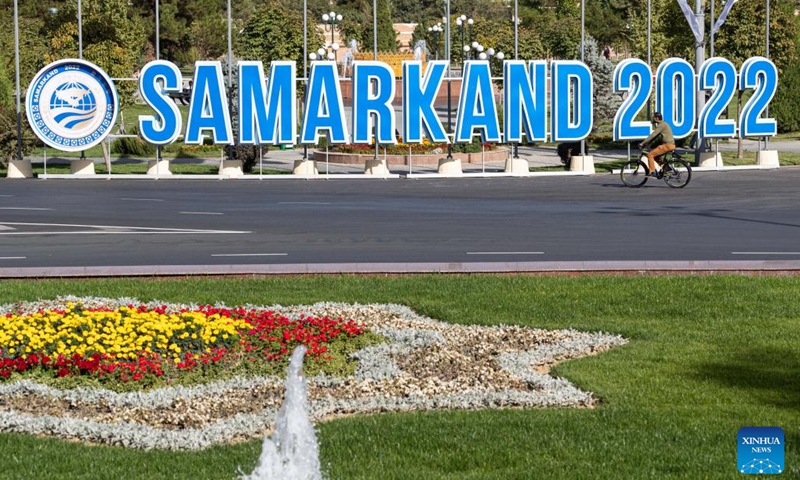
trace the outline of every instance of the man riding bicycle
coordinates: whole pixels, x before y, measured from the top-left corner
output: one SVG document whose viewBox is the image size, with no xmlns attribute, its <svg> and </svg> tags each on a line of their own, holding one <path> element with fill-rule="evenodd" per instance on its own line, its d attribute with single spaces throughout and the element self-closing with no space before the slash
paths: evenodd
<svg viewBox="0 0 800 480">
<path fill-rule="evenodd" d="M 672 128 L 664 121 L 661 112 L 654 112 L 652 122 L 656 127 L 651 134 L 638 145 L 641 150 L 646 145 L 653 144 L 653 148 L 646 154 L 648 158 L 649 168 L 651 175 L 655 175 L 655 157 L 659 157 L 676 149 Z"/>
</svg>

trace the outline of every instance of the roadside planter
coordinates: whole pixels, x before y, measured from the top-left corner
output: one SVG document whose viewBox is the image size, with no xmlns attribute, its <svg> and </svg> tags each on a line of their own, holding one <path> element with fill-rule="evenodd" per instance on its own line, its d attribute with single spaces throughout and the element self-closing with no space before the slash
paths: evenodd
<svg viewBox="0 0 800 480">
<path fill-rule="evenodd" d="M 438 173 L 457 176 L 462 174 L 461 165 L 466 163 L 475 164 L 506 161 L 509 157 L 510 150 L 493 144 L 476 144 L 454 145 L 451 159 L 447 159 L 447 144 L 427 144 L 418 145 L 392 145 L 385 147 L 379 147 L 376 160 L 374 145 L 338 145 L 329 150 L 315 150 L 314 157 L 317 161 L 341 164 L 365 164 L 365 174 L 388 174 L 390 166 L 409 166 L 412 170 L 414 165 L 438 165 Z"/>
</svg>

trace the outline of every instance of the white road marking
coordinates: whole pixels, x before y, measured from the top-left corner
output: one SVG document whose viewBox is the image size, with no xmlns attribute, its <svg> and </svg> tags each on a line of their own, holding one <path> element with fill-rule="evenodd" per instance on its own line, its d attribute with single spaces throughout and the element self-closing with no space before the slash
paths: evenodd
<svg viewBox="0 0 800 480">
<path fill-rule="evenodd" d="M 5 225 L 0 225 L 0 231 L 16 230 L 12 227 L 4 226 Z"/>
<path fill-rule="evenodd" d="M 20 210 L 41 211 L 51 211 L 54 209 L 50 208 L 46 208 L 26 207 L 0 207 L 0 210 Z"/>
<path fill-rule="evenodd" d="M 8 197 L 12 197 L 15 195 L 2 194 L 4 195 L 0 195 L 0 197 L 6 198 Z"/>
<path fill-rule="evenodd" d="M 546 252 L 466 252 L 467 255 L 541 255 Z"/>
<path fill-rule="evenodd" d="M 331 205 L 331 202 L 278 202 L 278 204 L 283 205 L 293 204 L 308 205 Z"/>
<path fill-rule="evenodd" d="M 731 254 L 736 255 L 800 255 L 800 252 L 731 252 Z"/>
<path fill-rule="evenodd" d="M 120 200 L 131 201 L 145 201 L 162 202 L 165 200 L 163 199 L 141 198 L 120 198 Z"/>
<path fill-rule="evenodd" d="M 14 257 L 0 257 L 0 260 L 7 260 L 22 259 L 26 259 L 26 257 L 22 256 L 18 256 Z"/>
<path fill-rule="evenodd" d="M 46 234 L 50 235 L 55 234 L 248 234 L 252 231 L 220 230 L 190 229 L 147 227 L 119 226 L 97 225 L 73 224 L 35 223 L 9 222 L 0 222 L 0 226 L 4 225 L 25 226 L 41 226 L 90 229 L 96 229 L 94 230 L 59 231 L 45 232 L 38 231 L 24 232 L 0 232 L 0 235 L 41 235 Z"/>
<path fill-rule="evenodd" d="M 239 257 L 260 256 L 287 256 L 289 253 L 250 253 L 248 254 L 242 253 L 238 254 L 212 254 L 211 257 Z"/>
<path fill-rule="evenodd" d="M 181 213 L 179 214 L 196 215 L 223 215 L 223 213 L 217 212 L 197 212 L 187 211 L 183 211 L 178 213 Z"/>
</svg>

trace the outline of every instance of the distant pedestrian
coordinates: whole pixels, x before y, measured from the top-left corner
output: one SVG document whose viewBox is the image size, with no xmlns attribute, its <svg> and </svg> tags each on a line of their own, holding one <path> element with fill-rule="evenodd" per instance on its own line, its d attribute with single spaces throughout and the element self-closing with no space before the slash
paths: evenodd
<svg viewBox="0 0 800 480">
<path fill-rule="evenodd" d="M 611 49 L 610 46 L 606 45 L 603 51 L 603 56 L 604 56 L 606 60 L 610 60 L 611 53 Z"/>
</svg>

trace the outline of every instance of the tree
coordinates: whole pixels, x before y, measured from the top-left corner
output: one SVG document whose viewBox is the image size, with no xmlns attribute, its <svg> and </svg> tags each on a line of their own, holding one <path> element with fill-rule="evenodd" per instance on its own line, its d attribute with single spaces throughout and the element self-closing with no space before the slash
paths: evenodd
<svg viewBox="0 0 800 480">
<path fill-rule="evenodd" d="M 795 21 L 791 2 L 785 1 L 773 0 L 770 11 L 770 56 L 779 71 L 779 88 L 772 103 L 773 107 L 771 112 L 775 117 L 781 130 L 794 129 L 799 122 L 797 111 L 791 108 L 797 101 L 795 94 L 798 89 L 798 73 L 796 69 L 797 52 L 796 47 L 798 30 Z M 715 54 L 726 58 L 739 67 L 748 57 L 765 55 L 766 29 L 766 4 L 759 0 L 741 0 L 732 8 L 726 21 L 721 28 L 715 42 Z M 741 111 L 742 95 L 741 90 L 737 98 L 737 111 Z M 743 157 L 743 144 L 739 138 L 739 158 Z M 787 73 L 786 79 L 780 76 Z"/>
<path fill-rule="evenodd" d="M 594 87 L 593 95 L 594 107 L 594 123 L 596 128 L 600 123 L 609 121 L 613 119 L 621 103 L 621 97 L 613 91 L 613 78 L 614 64 L 603 56 L 595 39 L 588 35 L 585 42 L 584 61 L 592 72 Z"/>
<path fill-rule="evenodd" d="M 397 50 L 397 35 L 392 24 L 392 15 L 389 6 L 389 0 L 377 0 L 378 38 L 378 52 L 392 52 Z M 372 48 L 374 44 L 374 35 L 372 18 L 370 21 L 363 23 L 362 44 L 362 50 L 368 50 Z"/>
<path fill-rule="evenodd" d="M 394 22 L 401 23 L 411 22 L 418 23 L 435 18 L 441 18 L 443 10 L 441 3 L 434 0 L 393 0 L 392 5 L 392 18 Z"/>
<path fill-rule="evenodd" d="M 298 12 L 289 10 L 280 2 L 268 1 L 263 4 L 252 16 L 245 25 L 239 36 L 235 51 L 238 57 L 250 60 L 261 60 L 267 69 L 270 62 L 274 60 L 295 60 L 300 66 L 304 62 L 303 39 L 303 18 Z M 309 50 L 313 51 L 324 42 L 314 24 L 309 21 L 307 34 Z"/>
<path fill-rule="evenodd" d="M 545 50 L 545 55 L 552 58 L 561 59 L 573 59 L 580 44 L 580 12 L 578 8 L 578 3 L 571 0 L 552 0 L 545 6 L 538 2 L 528 2 L 529 7 L 522 11 L 520 15 L 524 26 L 528 26 L 532 30 L 538 32 Z"/>
<path fill-rule="evenodd" d="M 613 45 L 618 47 L 626 41 L 625 28 L 628 23 L 628 10 L 631 3 L 627 0 L 596 0 L 585 3 L 585 24 L 587 33 L 595 38 L 600 46 Z"/>
<path fill-rule="evenodd" d="M 762 0 L 740 0 L 732 8 L 726 21 L 720 29 L 715 39 L 715 54 L 726 58 L 738 66 L 749 57 L 765 55 L 765 31 L 766 5 Z M 772 0 L 770 12 L 770 57 L 781 72 L 796 60 L 797 55 L 795 43 L 798 31 L 793 12 L 785 8 L 791 3 L 786 0 Z"/>
<path fill-rule="evenodd" d="M 9 81 L 6 69 L 5 62 L 0 62 L 0 164 L 7 166 L 8 161 L 16 157 L 17 153 L 18 138 L 17 133 L 17 124 L 16 101 L 14 94 L 14 83 Z M 34 139 L 28 124 L 24 112 L 21 113 L 22 139 L 22 151 L 23 155 L 27 154 L 34 146 Z"/>
<path fill-rule="evenodd" d="M 138 19 L 132 20 L 127 18 L 127 0 L 83 0 L 82 5 L 83 39 L 83 55 L 85 60 L 95 63 L 112 77 L 131 77 L 142 62 L 141 53 L 146 41 L 144 30 Z M 49 41 L 50 51 L 46 58 L 47 62 L 78 56 L 77 1 L 71 0 L 59 12 L 54 22 L 52 34 Z M 121 105 L 133 103 L 138 86 L 133 82 L 117 82 L 117 88 Z"/>
<path fill-rule="evenodd" d="M 779 82 L 775 98 L 770 107 L 770 115 L 776 119 L 779 132 L 793 132 L 800 131 L 800 64 L 794 63 L 784 69 L 784 70 Z"/>
<path fill-rule="evenodd" d="M 221 14 L 216 11 L 191 22 L 190 37 L 196 59 L 213 59 L 222 56 L 227 50 L 227 19 Z"/>
</svg>

